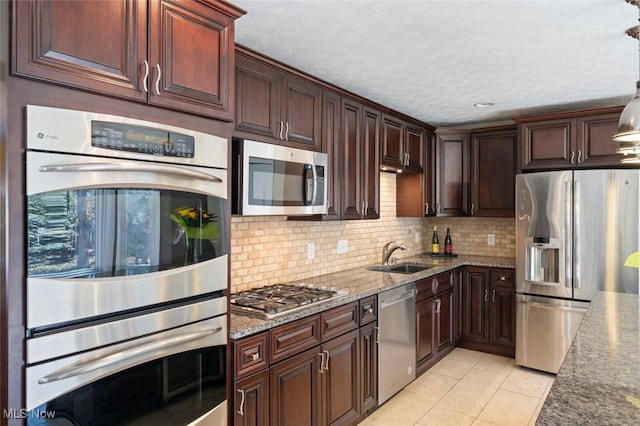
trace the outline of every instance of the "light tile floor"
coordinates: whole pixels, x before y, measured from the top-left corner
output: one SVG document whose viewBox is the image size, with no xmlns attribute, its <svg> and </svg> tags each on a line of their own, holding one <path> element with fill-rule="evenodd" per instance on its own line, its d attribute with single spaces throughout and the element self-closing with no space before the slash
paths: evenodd
<svg viewBox="0 0 640 426">
<path fill-rule="evenodd" d="M 387 402 L 362 422 L 359 426 L 416 426 L 449 425 L 453 426 L 474 425 L 525 426 L 534 424 L 554 380 L 554 375 L 540 372 L 517 366 L 513 359 L 464 349 L 457 348 Z"/>
</svg>

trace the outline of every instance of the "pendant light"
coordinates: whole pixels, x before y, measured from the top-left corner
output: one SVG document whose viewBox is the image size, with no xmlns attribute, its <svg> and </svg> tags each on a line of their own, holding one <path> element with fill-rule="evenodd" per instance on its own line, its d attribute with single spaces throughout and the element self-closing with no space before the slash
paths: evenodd
<svg viewBox="0 0 640 426">
<path fill-rule="evenodd" d="M 613 140 L 620 143 L 620 147 L 616 151 L 626 156 L 631 155 L 631 157 L 623 159 L 622 162 L 640 162 L 640 80 L 636 82 L 636 93 L 634 98 L 626 105 L 621 114 L 617 133 L 613 136 Z M 626 34 L 640 41 L 640 37 L 638 36 L 639 26 L 635 26 L 626 30 Z M 624 0 L 628 3 L 638 7 L 639 15 L 639 23 L 640 21 L 640 0 Z M 640 43 L 639 45 L 639 54 L 640 52 Z"/>
</svg>

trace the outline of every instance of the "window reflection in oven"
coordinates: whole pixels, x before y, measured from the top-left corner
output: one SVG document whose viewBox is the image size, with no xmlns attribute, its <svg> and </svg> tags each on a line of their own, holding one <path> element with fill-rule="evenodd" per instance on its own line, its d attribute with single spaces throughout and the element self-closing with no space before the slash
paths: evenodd
<svg viewBox="0 0 640 426">
<path fill-rule="evenodd" d="M 200 417 L 225 401 L 226 369 L 226 346 L 220 345 L 164 357 L 109 376 L 56 398 L 29 411 L 27 425 L 95 425 L 185 425 Z"/>
<path fill-rule="evenodd" d="M 99 278 L 134 275 L 167 270 L 193 263 L 205 261 L 228 253 L 224 234 L 226 201 L 222 198 L 172 190 L 119 188 L 115 189 L 79 189 L 30 195 L 27 202 L 28 212 L 27 230 L 28 236 L 28 276 L 33 277 L 72 278 Z"/>
</svg>

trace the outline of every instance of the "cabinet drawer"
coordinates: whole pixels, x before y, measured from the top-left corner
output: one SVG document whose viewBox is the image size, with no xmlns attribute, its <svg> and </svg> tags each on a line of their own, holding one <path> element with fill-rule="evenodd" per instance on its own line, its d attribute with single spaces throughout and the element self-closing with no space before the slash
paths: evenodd
<svg viewBox="0 0 640 426">
<path fill-rule="evenodd" d="M 514 271 L 511 269 L 501 269 L 491 268 L 491 282 L 495 284 L 507 286 L 512 287 L 514 286 Z"/>
<path fill-rule="evenodd" d="M 434 294 L 440 293 L 448 291 L 452 289 L 453 283 L 453 271 L 442 273 L 435 277 L 433 285 L 433 290 Z"/>
<path fill-rule="evenodd" d="M 435 277 L 430 277 L 420 280 L 415 283 L 416 287 L 416 302 L 432 296 L 435 294 L 434 281 Z"/>
<path fill-rule="evenodd" d="M 268 332 L 263 333 L 233 342 L 234 362 L 234 376 L 235 380 L 245 377 L 262 369 L 268 367 Z"/>
<path fill-rule="evenodd" d="M 321 318 L 321 341 L 326 341 L 350 331 L 358 328 L 358 302 L 352 302 L 352 303 L 326 311 L 320 314 Z"/>
<path fill-rule="evenodd" d="M 360 326 L 364 325 L 377 320 L 377 296 L 373 295 L 360 300 L 359 303 Z"/>
<path fill-rule="evenodd" d="M 270 330 L 270 362 L 274 363 L 293 355 L 320 344 L 320 315 L 314 315 L 309 317 L 302 319 L 276 327 Z"/>
</svg>

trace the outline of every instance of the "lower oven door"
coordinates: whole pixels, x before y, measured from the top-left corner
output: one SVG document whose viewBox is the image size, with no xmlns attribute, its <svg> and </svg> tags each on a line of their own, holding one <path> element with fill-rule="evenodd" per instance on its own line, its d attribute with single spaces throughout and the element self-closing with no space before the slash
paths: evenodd
<svg viewBox="0 0 640 426">
<path fill-rule="evenodd" d="M 150 425 L 227 424 L 226 379 L 227 316 L 222 315 L 197 322 L 94 350 L 26 367 L 26 396 L 29 425 Z"/>
</svg>

